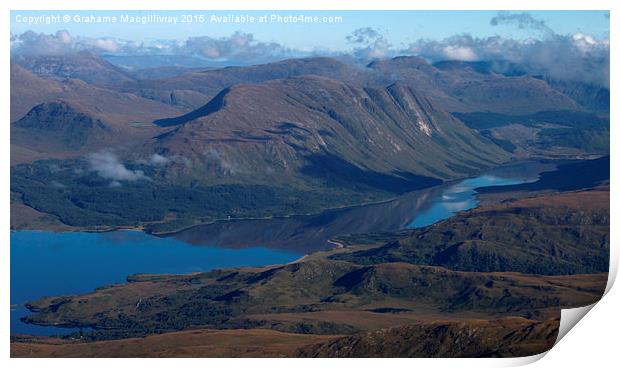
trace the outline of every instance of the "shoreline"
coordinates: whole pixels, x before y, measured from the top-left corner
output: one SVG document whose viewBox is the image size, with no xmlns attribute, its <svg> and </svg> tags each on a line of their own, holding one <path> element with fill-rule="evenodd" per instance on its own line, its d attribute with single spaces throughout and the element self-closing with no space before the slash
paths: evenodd
<svg viewBox="0 0 620 368">
<path fill-rule="evenodd" d="M 343 243 L 333 239 L 327 239 L 327 243 L 334 245 L 334 247 L 328 251 L 335 251 L 346 247 Z M 302 262 L 312 256 L 312 254 L 304 254 L 304 255 L 294 260 L 285 264 L 293 264 L 297 263 Z M 479 200 L 475 207 L 472 208 L 465 211 L 469 211 L 479 207 L 481 204 Z M 464 211 L 456 211 L 458 212 L 453 213 L 451 217 L 457 214 Z M 477 198 L 479 197 L 480 193 L 473 194 Z M 542 172 L 538 174 L 538 179 L 533 181 L 540 180 L 540 175 Z M 44 326 L 44 325 L 36 323 L 32 324 L 39 325 Z M 267 265 L 264 267 L 273 266 L 271 265 Z M 37 312 L 35 311 L 31 310 L 31 312 Z M 55 326 L 49 326 L 52 327 L 57 327 Z M 554 169 L 550 171 L 555 171 Z M 440 220 L 442 221 L 446 219 Z"/>
</svg>

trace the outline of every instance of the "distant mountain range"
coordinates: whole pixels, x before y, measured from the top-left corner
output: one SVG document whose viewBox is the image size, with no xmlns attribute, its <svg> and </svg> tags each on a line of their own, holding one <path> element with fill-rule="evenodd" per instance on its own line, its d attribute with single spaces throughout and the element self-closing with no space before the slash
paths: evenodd
<svg viewBox="0 0 620 368">
<path fill-rule="evenodd" d="M 17 59 L 15 62 L 41 76 L 57 78 L 73 78 L 166 102 L 196 108 L 204 104 L 223 89 L 239 83 L 253 83 L 304 75 L 319 75 L 358 86 L 385 87 L 395 82 L 407 84 L 419 90 L 424 90 L 427 97 L 442 103 L 441 107 L 451 112 L 487 111 L 505 113 L 531 113 L 544 110 L 563 110 L 584 108 L 604 111 L 609 109 L 607 88 L 576 82 L 569 82 L 538 76 L 530 76 L 516 65 L 498 61 L 476 62 L 445 61 L 432 64 L 419 57 L 406 56 L 374 61 L 364 67 L 325 57 L 290 59 L 261 65 L 217 68 L 204 66 L 197 62 L 181 64 L 175 59 L 164 59 L 154 63 L 146 63 L 145 58 L 128 63 L 86 52 L 73 54 Z M 172 92 L 181 95 L 171 100 Z"/>
<path fill-rule="evenodd" d="M 439 64 L 435 66 L 420 58 L 411 56 L 371 62 L 366 68 L 344 63 L 335 59 L 323 58 L 292 59 L 268 64 L 245 67 L 233 67 L 190 73 L 176 77 L 145 81 L 128 81 L 119 83 L 117 88 L 123 91 L 135 93 L 144 97 L 157 99 L 167 103 L 179 104 L 195 108 L 200 107 L 194 102 L 195 93 L 200 93 L 205 101 L 213 97 L 223 89 L 239 83 L 254 83 L 277 79 L 306 75 L 318 75 L 341 81 L 358 87 L 385 87 L 394 83 L 404 84 L 424 92 L 425 96 L 445 110 L 452 112 L 488 111 L 506 113 L 530 113 L 545 110 L 564 110 L 581 109 L 581 105 L 540 79 L 525 75 L 509 76 L 473 67 L 468 63 Z M 175 101 L 171 100 L 170 95 L 177 90 L 187 93 L 192 90 L 191 98 L 177 97 Z"/>
</svg>

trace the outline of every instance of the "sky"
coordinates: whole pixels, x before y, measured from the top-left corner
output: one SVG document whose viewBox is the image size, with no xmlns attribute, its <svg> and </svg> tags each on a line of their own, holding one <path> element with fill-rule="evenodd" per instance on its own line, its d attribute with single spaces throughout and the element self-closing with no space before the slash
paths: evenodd
<svg viewBox="0 0 620 368">
<path fill-rule="evenodd" d="M 364 64 L 371 60 L 404 55 L 420 56 L 432 62 L 444 60 L 475 61 L 505 61 L 517 65 L 530 73 L 609 86 L 609 11 L 549 11 L 281 11 L 11 11 L 11 57 L 29 58 L 33 56 L 56 55 L 86 50 L 98 53 L 119 62 L 120 58 L 148 56 L 152 67 L 155 57 L 172 56 L 175 64 L 180 62 L 216 66 L 259 64 L 293 57 L 326 56 L 347 58 Z M 246 17 L 244 22 L 223 22 L 238 17 Z M 297 19 L 300 15 L 305 16 L 304 22 Z"/>
<path fill-rule="evenodd" d="M 206 36 L 215 37 L 224 37 L 239 31 L 253 34 L 255 39 L 265 42 L 276 42 L 285 46 L 298 49 L 325 48 L 332 50 L 346 50 L 353 47 L 345 38 L 357 29 L 367 27 L 379 30 L 395 45 L 405 45 L 419 39 L 441 39 L 457 34 L 466 33 L 476 37 L 486 37 L 496 35 L 508 38 L 520 39 L 539 36 L 530 30 L 509 26 L 491 24 L 491 20 L 497 15 L 497 11 L 284 11 L 277 12 L 261 11 L 60 11 L 13 11 L 11 18 L 11 33 L 18 34 L 30 30 L 39 33 L 54 33 L 59 30 L 67 30 L 70 34 L 88 37 L 109 37 L 137 41 L 164 39 L 184 40 L 190 37 Z M 110 25 L 91 23 L 87 24 L 73 22 L 47 25 L 16 22 L 16 16 L 69 15 L 103 15 L 119 17 L 124 14 L 137 16 L 152 15 L 172 15 L 178 17 L 189 15 L 205 15 L 206 23 L 160 24 L 120 24 Z M 573 34 L 579 32 L 599 38 L 607 37 L 609 30 L 609 20 L 606 16 L 607 11 L 530 11 L 529 15 L 544 22 L 558 34 Z M 252 15 L 256 17 L 274 13 L 282 15 L 342 16 L 342 23 L 320 24 L 284 24 L 280 23 L 228 24 L 213 24 L 209 22 L 212 15 Z"/>
</svg>

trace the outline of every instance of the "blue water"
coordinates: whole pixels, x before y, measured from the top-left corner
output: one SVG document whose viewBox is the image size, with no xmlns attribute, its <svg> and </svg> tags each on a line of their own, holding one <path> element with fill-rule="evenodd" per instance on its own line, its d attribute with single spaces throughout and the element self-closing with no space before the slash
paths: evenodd
<svg viewBox="0 0 620 368">
<path fill-rule="evenodd" d="M 430 201 L 430 206 L 420 211 L 408 226 L 410 228 L 419 228 L 431 225 L 445 219 L 449 218 L 458 212 L 471 209 L 477 207 L 479 202 L 476 198 L 476 188 L 511 185 L 524 183 L 532 180 L 520 177 L 503 177 L 492 175 L 484 175 L 474 178 L 466 179 L 448 187 Z"/>
<path fill-rule="evenodd" d="M 42 335 L 64 334 L 75 330 L 54 327 L 38 326 L 22 323 L 19 318 L 30 313 L 23 305 L 24 302 L 34 300 L 44 296 L 54 296 L 89 292 L 98 287 L 105 285 L 124 282 L 127 276 L 136 273 L 188 273 L 223 268 L 288 263 L 304 255 L 298 252 L 256 247 L 237 249 L 217 247 L 197 247 L 172 238 L 160 238 L 137 231 L 117 231 L 104 233 L 25 231 L 11 231 L 11 333 L 24 333 Z"/>
</svg>

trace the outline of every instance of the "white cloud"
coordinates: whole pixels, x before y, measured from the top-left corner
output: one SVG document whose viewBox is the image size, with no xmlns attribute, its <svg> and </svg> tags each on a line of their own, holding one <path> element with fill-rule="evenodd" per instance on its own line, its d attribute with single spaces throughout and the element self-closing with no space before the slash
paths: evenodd
<svg viewBox="0 0 620 368">
<path fill-rule="evenodd" d="M 94 38 L 73 37 L 67 30 L 60 30 L 53 34 L 37 33 L 30 31 L 17 35 L 11 35 L 11 52 L 14 54 L 30 56 L 47 55 L 58 55 L 86 50 L 100 52 L 116 52 L 120 50 L 119 44 L 114 40 L 110 38 Z"/>
<path fill-rule="evenodd" d="M 573 35 L 550 35 L 542 39 L 531 38 L 523 40 L 506 39 L 498 36 L 479 38 L 466 34 L 458 35 L 439 40 L 419 40 L 409 45 L 402 53 L 422 56 L 432 61 L 451 60 L 474 61 L 478 60 L 491 61 L 506 61 L 517 65 L 525 71 L 531 74 L 541 74 L 554 78 L 571 81 L 580 81 L 605 86 L 609 86 L 609 40 L 596 38 L 590 35 L 577 33 Z"/>
<path fill-rule="evenodd" d="M 216 38 L 208 36 L 191 37 L 184 41 L 172 40 L 157 40 L 146 42 L 138 42 L 105 37 L 98 38 L 80 37 L 72 37 L 68 31 L 62 30 L 54 34 L 37 33 L 29 31 L 17 35 L 11 34 L 11 54 L 29 56 L 36 55 L 56 55 L 87 50 L 96 52 L 123 55 L 180 55 L 198 57 L 208 60 L 237 62 L 241 64 L 264 62 L 295 56 L 307 55 L 308 53 L 287 48 L 275 42 L 265 42 L 256 40 L 252 33 L 238 31 L 227 37 Z"/>
<path fill-rule="evenodd" d="M 116 41 L 107 38 L 105 39 L 98 39 L 94 40 L 93 45 L 97 48 L 103 51 L 108 52 L 115 52 L 119 51 L 119 46 Z"/>
<path fill-rule="evenodd" d="M 470 47 L 456 46 L 452 45 L 448 45 L 443 48 L 443 53 L 445 58 L 453 60 L 470 61 L 474 61 L 479 59 L 475 51 Z"/>
<path fill-rule="evenodd" d="M 116 185 L 115 182 L 126 181 L 136 181 L 142 179 L 148 179 L 141 170 L 130 170 L 125 167 L 123 163 L 121 163 L 116 155 L 109 151 L 103 151 L 94 153 L 88 155 L 87 158 L 91 170 L 97 172 L 98 175 L 103 178 L 112 180 L 111 185 Z"/>
<path fill-rule="evenodd" d="M 369 27 L 363 27 L 355 30 L 348 36 L 346 38 L 349 43 L 356 45 L 352 53 L 357 57 L 364 60 L 385 58 L 390 55 L 392 46 L 384 35 L 379 30 Z"/>
<path fill-rule="evenodd" d="M 156 153 L 152 155 L 151 156 L 148 161 L 150 163 L 153 165 L 162 165 L 160 166 L 166 165 L 171 162 L 171 159 Z"/>
</svg>

